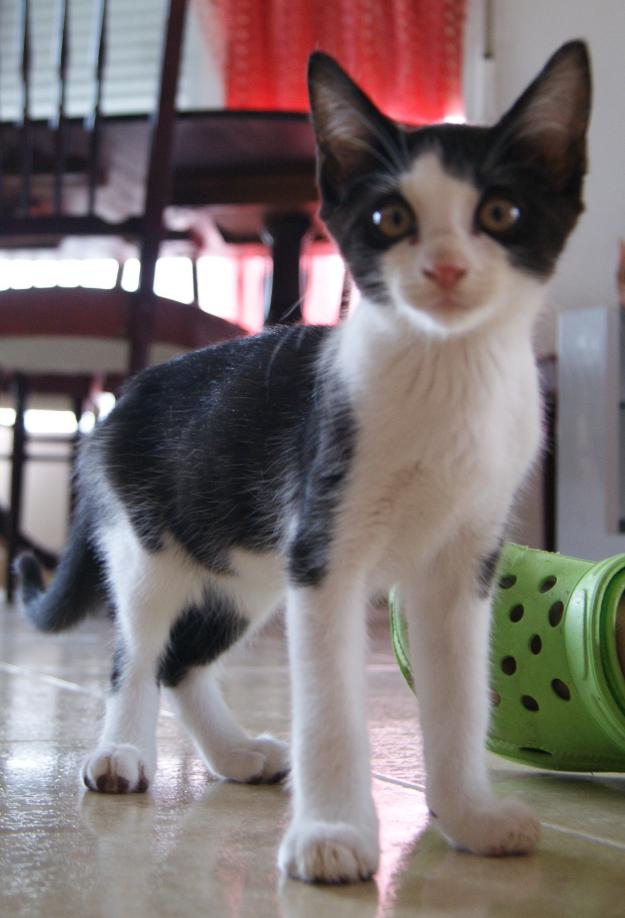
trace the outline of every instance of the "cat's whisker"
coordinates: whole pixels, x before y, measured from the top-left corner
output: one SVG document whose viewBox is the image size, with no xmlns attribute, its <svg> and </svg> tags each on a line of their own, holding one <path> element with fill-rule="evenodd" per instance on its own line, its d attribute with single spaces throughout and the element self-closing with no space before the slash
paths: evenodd
<svg viewBox="0 0 625 918">
<path fill-rule="evenodd" d="M 280 316 L 278 321 L 281 325 L 281 323 L 286 323 L 296 310 L 302 306 L 306 298 L 306 294 L 304 293 L 283 313 Z"/>
</svg>

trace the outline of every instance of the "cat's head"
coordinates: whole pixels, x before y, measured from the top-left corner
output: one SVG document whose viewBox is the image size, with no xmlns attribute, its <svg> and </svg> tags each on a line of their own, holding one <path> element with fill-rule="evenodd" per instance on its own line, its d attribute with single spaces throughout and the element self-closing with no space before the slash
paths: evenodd
<svg viewBox="0 0 625 918">
<path fill-rule="evenodd" d="M 577 41 L 564 45 L 494 127 L 441 124 L 408 131 L 386 118 L 332 58 L 318 51 L 310 57 L 309 88 L 317 146 L 321 215 L 339 246 L 358 287 L 367 299 L 404 313 L 423 326 L 443 334 L 473 328 L 489 316 L 518 308 L 520 298 L 533 302 L 551 274 L 567 238 L 583 208 L 581 193 L 586 164 L 586 138 L 591 94 L 588 54 L 584 43 Z"/>
</svg>

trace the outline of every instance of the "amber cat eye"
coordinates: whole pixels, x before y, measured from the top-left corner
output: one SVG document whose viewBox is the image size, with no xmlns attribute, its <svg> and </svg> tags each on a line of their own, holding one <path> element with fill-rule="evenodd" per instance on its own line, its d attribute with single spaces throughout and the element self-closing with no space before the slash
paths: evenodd
<svg viewBox="0 0 625 918">
<path fill-rule="evenodd" d="M 521 212 L 519 208 L 512 202 L 504 198 L 499 198 L 495 197 L 486 200 L 481 206 L 478 213 L 478 219 L 480 226 L 488 232 L 496 234 L 507 232 L 515 226 L 520 218 Z"/>
<path fill-rule="evenodd" d="M 393 199 L 382 203 L 372 211 L 371 220 L 374 230 L 379 236 L 388 241 L 397 240 L 414 232 L 416 227 L 415 215 L 409 205 L 400 199 Z"/>
</svg>

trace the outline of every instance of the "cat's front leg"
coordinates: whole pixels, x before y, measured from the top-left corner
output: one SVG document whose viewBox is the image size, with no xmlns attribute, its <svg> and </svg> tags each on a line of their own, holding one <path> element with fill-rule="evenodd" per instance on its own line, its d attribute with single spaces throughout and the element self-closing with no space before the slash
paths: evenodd
<svg viewBox="0 0 625 918">
<path fill-rule="evenodd" d="M 489 651 L 490 597 L 484 583 L 487 554 L 467 554 L 466 542 L 445 553 L 415 582 L 403 589 L 414 677 L 421 719 L 427 777 L 427 797 L 434 823 L 454 846 L 482 855 L 524 854 L 533 849 L 540 835 L 540 823 L 529 809 L 517 801 L 496 798 L 491 791 L 487 768 L 485 747 L 489 720 Z"/>
<path fill-rule="evenodd" d="M 293 587 L 289 592 L 287 606 L 293 706 L 292 772 L 293 818 L 280 848 L 279 865 L 287 875 L 301 880 L 327 882 L 348 882 L 368 879 L 377 869 L 379 857 L 378 822 L 372 797 L 366 717 L 365 687 L 366 603 L 363 591 L 349 583 L 349 574 L 342 582 L 328 581 L 319 586 Z"/>
</svg>

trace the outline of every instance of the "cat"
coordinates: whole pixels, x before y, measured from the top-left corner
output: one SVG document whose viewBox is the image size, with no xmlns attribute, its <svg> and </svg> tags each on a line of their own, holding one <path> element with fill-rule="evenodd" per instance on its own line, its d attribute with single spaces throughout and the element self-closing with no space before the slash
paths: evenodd
<svg viewBox="0 0 625 918">
<path fill-rule="evenodd" d="M 159 688 L 164 688 L 212 773 L 237 782 L 274 782 L 291 772 L 292 818 L 277 859 L 284 874 L 309 881 L 344 882 L 369 879 L 379 866 L 378 820 L 372 797 L 365 705 L 366 601 L 396 585 L 407 617 L 423 736 L 431 821 L 456 847 L 481 855 L 521 854 L 535 848 L 541 824 L 525 805 L 492 795 L 484 752 L 489 717 L 488 678 L 490 597 L 510 506 L 541 446 L 541 404 L 531 343 L 532 327 L 560 252 L 581 211 L 590 100 L 589 60 L 583 41 L 565 44 L 494 127 L 443 124 L 408 130 L 387 119 L 333 59 L 319 51 L 309 58 L 309 88 L 317 151 L 321 214 L 361 292 L 361 303 L 337 327 L 280 327 L 193 353 L 139 373 L 111 413 L 84 442 L 79 461 L 79 501 L 66 549 L 48 590 L 32 555 L 18 561 L 21 603 L 28 618 L 42 630 L 57 631 L 73 625 L 106 596 L 115 608 L 117 642 L 102 737 L 82 768 L 83 781 L 92 792 L 145 792 L 155 776 Z M 292 749 L 268 735 L 248 736 L 235 721 L 220 694 L 213 665 L 220 655 L 285 604 L 293 703 Z"/>
</svg>

